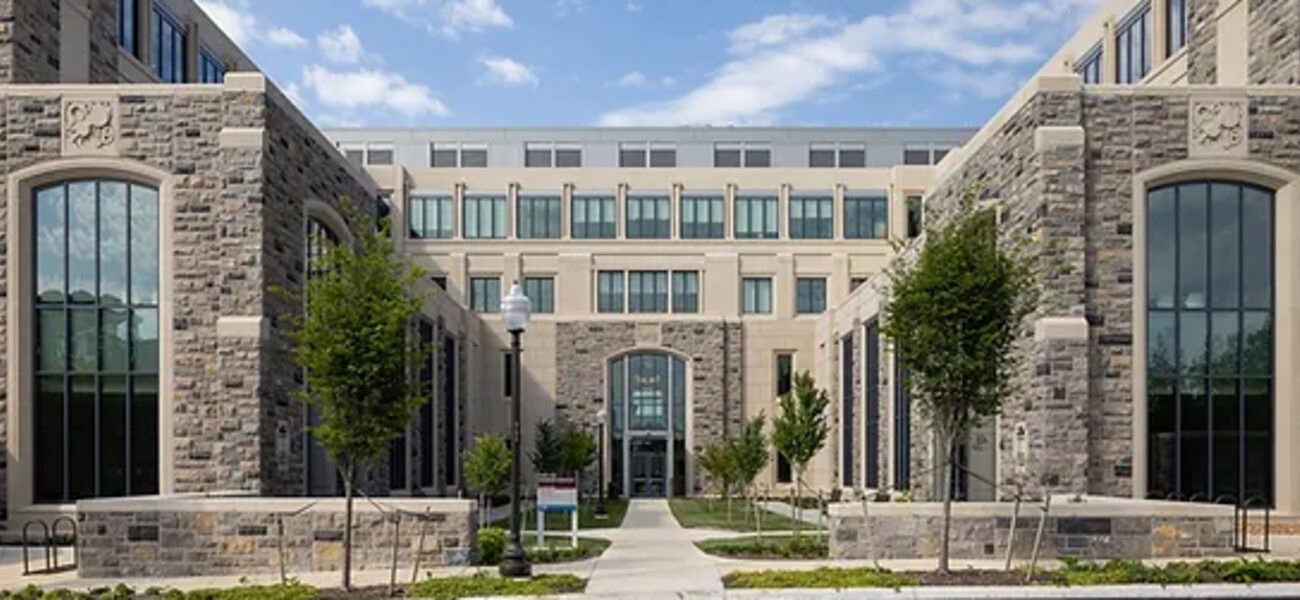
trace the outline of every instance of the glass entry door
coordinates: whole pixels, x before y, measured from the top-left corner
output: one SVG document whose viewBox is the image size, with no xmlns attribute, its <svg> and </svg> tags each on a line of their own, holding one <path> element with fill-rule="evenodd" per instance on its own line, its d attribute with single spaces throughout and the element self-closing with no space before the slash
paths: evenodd
<svg viewBox="0 0 1300 600">
<path fill-rule="evenodd" d="M 632 497 L 666 497 L 667 471 L 668 458 L 666 439 L 634 438 L 630 445 L 631 485 Z"/>
</svg>

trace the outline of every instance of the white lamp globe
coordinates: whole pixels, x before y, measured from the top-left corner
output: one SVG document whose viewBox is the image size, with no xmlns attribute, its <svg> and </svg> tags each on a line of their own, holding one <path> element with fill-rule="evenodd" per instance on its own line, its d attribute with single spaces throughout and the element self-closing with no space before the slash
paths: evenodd
<svg viewBox="0 0 1300 600">
<path fill-rule="evenodd" d="M 526 328 L 531 316 L 531 301 L 523 294 L 519 283 L 515 282 L 506 296 L 501 300 L 500 309 L 507 332 L 523 332 Z"/>
</svg>

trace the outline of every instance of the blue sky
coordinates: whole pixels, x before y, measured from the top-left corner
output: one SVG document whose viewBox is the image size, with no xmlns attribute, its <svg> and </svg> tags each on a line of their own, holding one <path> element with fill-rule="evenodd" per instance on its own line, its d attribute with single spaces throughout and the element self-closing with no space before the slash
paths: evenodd
<svg viewBox="0 0 1300 600">
<path fill-rule="evenodd" d="M 773 125 L 980 125 L 1075 29 L 1100 0 L 199 0 L 200 4 L 313 119 L 324 126 Z"/>
</svg>

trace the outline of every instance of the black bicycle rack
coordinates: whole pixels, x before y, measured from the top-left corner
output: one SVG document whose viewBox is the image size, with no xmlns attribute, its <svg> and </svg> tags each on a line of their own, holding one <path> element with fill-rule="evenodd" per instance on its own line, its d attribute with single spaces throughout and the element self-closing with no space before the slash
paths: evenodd
<svg viewBox="0 0 1300 600">
<path fill-rule="evenodd" d="M 1256 496 L 1234 505 L 1234 549 L 1239 552 L 1254 553 L 1266 553 L 1271 551 L 1270 532 L 1271 504 L 1266 499 L 1260 496 Z M 1251 512 L 1256 513 L 1263 512 L 1263 545 L 1258 547 L 1252 547 L 1249 543 L 1249 532 L 1250 516 Z"/>
<path fill-rule="evenodd" d="M 22 530 L 22 543 L 23 575 L 46 574 L 74 568 L 78 562 L 77 539 L 77 524 L 70 516 L 60 516 L 48 524 L 43 520 L 37 519 L 26 522 Z M 73 548 L 73 560 L 71 564 L 63 566 L 59 565 L 60 525 L 67 523 L 68 533 L 66 539 Z M 43 569 L 34 570 L 31 568 L 30 551 L 33 547 L 44 550 L 45 558 L 45 565 Z M 40 535 L 39 539 L 32 537 L 34 526 Z"/>
</svg>

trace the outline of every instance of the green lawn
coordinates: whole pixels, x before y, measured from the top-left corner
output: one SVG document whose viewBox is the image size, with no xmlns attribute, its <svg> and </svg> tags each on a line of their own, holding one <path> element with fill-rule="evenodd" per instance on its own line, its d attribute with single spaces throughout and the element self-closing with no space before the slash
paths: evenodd
<svg viewBox="0 0 1300 600">
<path fill-rule="evenodd" d="M 616 528 L 620 526 L 627 511 L 628 504 L 626 499 L 606 499 L 607 517 L 600 519 L 594 513 L 594 503 L 584 503 L 579 510 L 579 529 Z M 570 526 L 570 515 L 566 513 L 547 513 L 545 517 L 546 531 L 568 531 Z M 535 531 L 536 513 L 531 507 L 526 507 L 523 514 L 524 521 L 523 526 L 524 531 Z M 509 528 L 509 518 L 508 514 L 501 519 L 492 523 L 491 525 L 504 528 Z"/>
<path fill-rule="evenodd" d="M 407 597 L 420 598 L 453 599 L 470 597 L 493 596 L 538 596 L 568 593 L 580 593 L 585 589 L 586 581 L 573 575 L 564 574 L 560 575 L 539 575 L 523 580 L 509 579 L 488 575 L 480 575 L 429 579 L 412 584 L 407 591 Z"/>
<path fill-rule="evenodd" d="M 821 568 L 809 571 L 741 571 L 729 573 L 723 577 L 723 585 L 728 589 L 741 588 L 778 589 L 785 588 L 895 588 L 920 585 L 920 581 L 915 576 L 897 574 L 884 570 L 864 568 L 844 569 Z"/>
<path fill-rule="evenodd" d="M 578 537 L 578 548 L 571 548 L 569 536 L 545 536 L 545 548 L 536 548 L 536 533 L 522 533 L 522 542 L 532 562 L 538 564 L 569 562 L 583 560 L 601 555 L 612 544 L 609 540 L 600 538 Z"/>
<path fill-rule="evenodd" d="M 674 516 L 684 528 L 708 528 L 739 531 L 756 531 L 757 527 L 752 513 L 741 500 L 733 500 L 731 513 L 729 517 L 726 502 L 718 499 L 686 498 L 673 498 L 668 503 Z M 807 523 L 798 523 L 787 517 L 764 509 L 761 516 L 761 526 L 763 531 L 792 530 L 797 528 L 807 531 L 815 530 L 815 526 Z"/>
<path fill-rule="evenodd" d="M 807 559 L 826 558 L 828 554 L 828 544 L 826 538 L 817 533 L 810 533 L 800 536 L 788 535 L 764 536 L 760 538 L 754 535 L 732 538 L 704 540 L 695 542 L 696 546 L 706 553 L 731 558 L 761 559 Z"/>
</svg>

